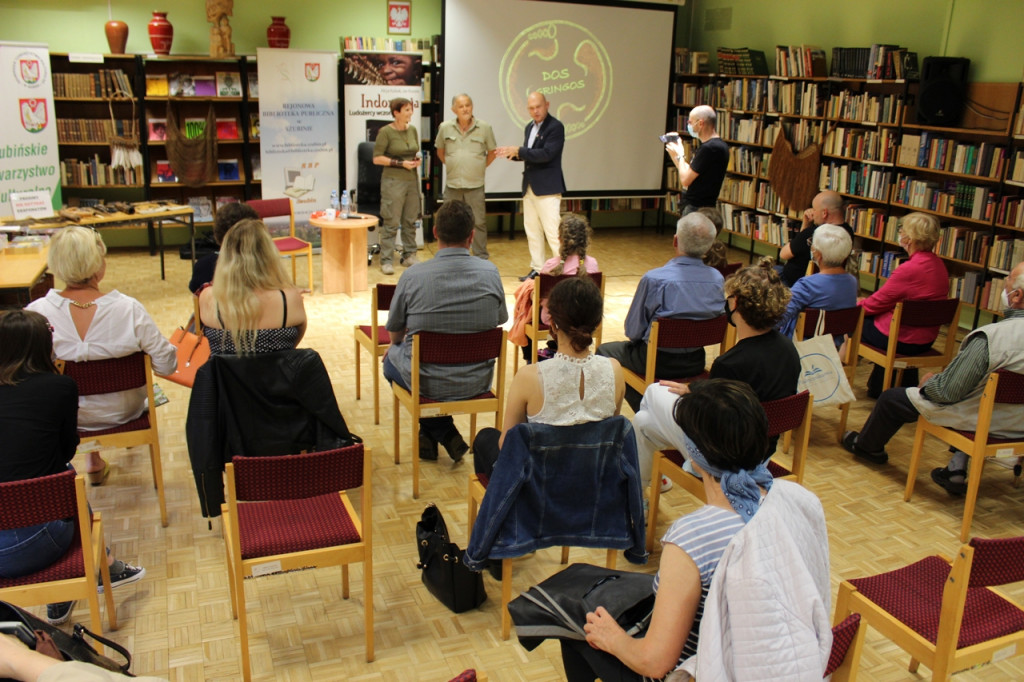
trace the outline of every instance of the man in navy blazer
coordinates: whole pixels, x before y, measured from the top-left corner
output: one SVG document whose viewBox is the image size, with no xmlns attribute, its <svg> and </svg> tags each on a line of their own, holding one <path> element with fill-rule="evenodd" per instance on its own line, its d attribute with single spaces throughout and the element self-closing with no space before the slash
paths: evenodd
<svg viewBox="0 0 1024 682">
<path fill-rule="evenodd" d="M 530 94 L 527 101 L 531 122 L 526 125 L 524 132 L 524 144 L 520 147 L 498 147 L 497 154 L 513 160 L 524 161 L 523 186 L 523 202 L 524 226 L 529 246 L 531 271 L 522 280 L 535 276 L 541 269 L 545 261 L 544 238 L 555 256 L 559 255 L 559 239 L 558 235 L 561 195 L 565 190 L 565 186 L 561 163 L 565 132 L 563 124 L 548 112 L 550 104 L 542 93 L 536 92 Z"/>
</svg>

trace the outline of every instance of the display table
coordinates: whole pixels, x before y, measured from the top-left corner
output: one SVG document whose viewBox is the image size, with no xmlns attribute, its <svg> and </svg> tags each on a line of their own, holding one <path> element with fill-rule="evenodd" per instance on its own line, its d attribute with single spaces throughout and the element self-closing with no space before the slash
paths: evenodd
<svg viewBox="0 0 1024 682">
<path fill-rule="evenodd" d="M 368 290 L 367 267 L 367 229 L 378 224 L 378 218 L 372 216 L 358 215 L 347 219 L 326 220 L 321 218 L 309 218 L 310 224 L 321 229 L 322 266 L 323 278 L 323 293 L 350 293 Z"/>
<path fill-rule="evenodd" d="M 49 245 L 45 245 L 41 250 L 32 253 L 16 254 L 6 253 L 0 248 L 0 291 L 9 290 L 16 296 L 16 305 L 21 306 L 27 305 L 32 299 L 32 290 L 42 279 L 46 270 Z"/>
</svg>

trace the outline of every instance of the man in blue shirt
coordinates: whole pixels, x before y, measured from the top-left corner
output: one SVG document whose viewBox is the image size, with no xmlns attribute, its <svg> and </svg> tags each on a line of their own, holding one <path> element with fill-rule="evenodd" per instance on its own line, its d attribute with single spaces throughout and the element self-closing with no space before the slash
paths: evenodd
<svg viewBox="0 0 1024 682">
<path fill-rule="evenodd" d="M 711 221 L 700 212 L 692 212 L 679 220 L 673 242 L 675 257 L 664 266 L 652 270 L 645 274 L 639 283 L 625 322 L 625 331 L 628 341 L 602 344 L 597 350 L 598 354 L 617 359 L 623 367 L 642 375 L 646 368 L 648 339 L 652 322 L 658 318 L 670 318 L 699 320 L 712 318 L 724 313 L 723 276 L 715 269 L 704 265 L 701 260 L 716 238 L 716 231 Z M 705 354 L 703 348 L 693 349 L 668 349 L 658 352 L 656 371 L 657 377 L 684 377 L 699 374 L 705 368 Z M 639 409 L 641 394 L 627 386 L 626 399 L 635 412 Z"/>
</svg>

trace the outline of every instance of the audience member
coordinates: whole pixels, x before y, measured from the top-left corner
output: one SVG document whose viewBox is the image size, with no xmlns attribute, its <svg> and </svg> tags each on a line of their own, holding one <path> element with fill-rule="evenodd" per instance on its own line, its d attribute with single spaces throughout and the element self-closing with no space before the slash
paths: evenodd
<svg viewBox="0 0 1024 682">
<path fill-rule="evenodd" d="M 763 259 L 760 265 L 743 268 L 725 282 L 726 310 L 730 324 L 736 328 L 737 343 L 713 362 L 709 375 L 711 379 L 734 379 L 750 385 L 761 402 L 795 395 L 800 372 L 799 355 L 791 341 L 775 329 L 789 301 L 789 293 L 772 266 L 771 259 Z M 673 417 L 677 396 L 687 394 L 694 385 L 663 381 L 648 387 L 633 421 L 637 442 L 639 465 L 645 482 L 649 481 L 654 452 L 668 448 L 675 449 L 686 455 L 685 443 Z M 771 438 L 761 458 L 768 459 L 775 451 L 777 438 Z M 671 487 L 671 482 L 665 477 L 659 483 L 664 491 Z"/>
<path fill-rule="evenodd" d="M 226 234 L 218 260 L 213 284 L 199 293 L 200 317 L 204 332 L 210 343 L 211 352 L 217 354 L 270 352 L 295 348 L 305 333 L 307 320 L 302 297 L 302 290 L 291 283 L 279 254 L 263 222 L 257 219 L 244 219 L 234 225 Z"/>
<path fill-rule="evenodd" d="M 53 331 L 46 318 L 37 312 L 14 310 L 0 314 L 0 440 L 4 444 L 0 461 L 0 482 L 20 481 L 61 473 L 69 468 L 79 441 L 77 433 L 78 393 L 74 380 L 57 373 L 53 360 Z M 55 563 L 68 551 L 76 537 L 74 519 L 65 519 L 16 529 L 0 530 L 0 577 L 11 579 L 35 573 Z M 145 569 L 114 559 L 108 554 L 112 586 L 116 587 L 137 581 L 145 575 Z M 48 604 L 47 617 L 52 624 L 62 624 L 70 618 L 74 601 Z"/>
<path fill-rule="evenodd" d="M 717 239 L 723 227 L 723 218 L 720 211 L 714 207 L 702 207 L 697 211 L 709 219 L 715 227 L 716 234 L 716 238 L 707 252 L 702 259 L 705 265 L 721 270 L 728 264 L 728 249 L 725 243 Z"/>
<path fill-rule="evenodd" d="M 805 276 L 811 257 L 810 243 L 817 227 L 826 224 L 837 225 L 845 229 L 852 239 L 854 232 L 852 228 L 844 222 L 843 200 L 839 193 L 829 190 L 825 190 L 816 195 L 812 201 L 812 207 L 804 211 L 802 229 L 780 250 L 780 258 L 787 261 L 782 269 L 782 281 L 791 288 L 801 277 Z"/>
<path fill-rule="evenodd" d="M 119 682 L 123 680 L 136 680 L 140 682 L 166 682 L 166 678 L 159 678 L 148 676 L 130 676 L 113 672 L 88 663 L 73 661 L 61 661 L 29 649 L 12 636 L 0 634 L 0 677 L 13 679 L 22 682 Z"/>
<path fill-rule="evenodd" d="M 390 101 L 390 109 L 395 121 L 379 130 L 375 141 L 373 163 L 383 167 L 380 190 L 382 227 L 380 237 L 381 254 L 380 258 L 381 270 L 384 275 L 394 274 L 393 260 L 395 249 L 395 237 L 401 227 L 401 265 L 408 266 L 416 262 L 416 246 L 415 222 L 421 211 L 420 182 L 419 168 L 421 164 L 420 138 L 416 128 L 411 123 L 413 112 L 412 101 L 398 96 Z"/>
<path fill-rule="evenodd" d="M 715 240 L 714 225 L 701 213 L 690 213 L 679 220 L 673 242 L 675 257 L 664 266 L 647 272 L 640 280 L 625 321 L 625 331 L 628 341 L 602 344 L 597 350 L 598 354 L 618 360 L 623 367 L 641 375 L 645 373 L 651 324 L 658 318 L 709 319 L 722 314 L 725 302 L 722 289 L 723 277 L 718 271 L 703 264 L 701 260 Z M 701 373 L 706 365 L 704 348 L 692 349 L 669 349 L 657 351 L 656 376 L 686 377 Z M 633 411 L 638 410 L 642 395 L 627 386 L 626 399 Z"/>
<path fill-rule="evenodd" d="M 864 309 L 865 320 L 861 340 L 872 346 L 883 348 L 887 347 L 889 327 L 896 304 L 905 301 L 944 300 L 948 295 L 949 279 L 943 260 L 932 252 L 940 237 L 939 221 L 931 215 L 917 212 L 903 216 L 898 237 L 900 245 L 908 254 L 910 258 L 895 269 L 880 289 L 858 302 Z M 930 350 L 939 332 L 939 327 L 915 327 L 901 325 L 896 352 L 906 355 L 920 355 Z M 877 399 L 883 389 L 884 367 L 875 365 L 868 381 L 868 396 Z M 915 386 L 918 381 L 917 368 L 908 368 L 903 375 L 903 386 Z"/>
<path fill-rule="evenodd" d="M 239 221 L 245 219 L 259 219 L 258 213 L 250 205 L 240 202 L 230 202 L 217 209 L 212 235 L 218 247 L 218 251 L 202 256 L 195 261 L 189 287 L 190 292 L 196 294 L 202 286 L 212 281 L 218 257 L 219 249 L 228 230 Z"/>
<path fill-rule="evenodd" d="M 965 338 L 957 355 L 941 373 L 927 373 L 918 387 L 894 387 L 883 392 L 860 431 L 849 431 L 844 435 L 843 446 L 858 458 L 876 464 L 884 464 L 889 460 L 884 446 L 904 424 L 917 422 L 919 414 L 942 426 L 969 431 L 976 429 L 981 398 L 989 374 L 1001 368 L 1024 374 L 1024 348 L 1020 342 L 1024 337 L 1024 262 L 1020 262 L 1006 278 L 1003 293 L 1004 320 L 977 328 Z M 963 495 L 966 491 L 967 455 L 955 450 L 948 466 L 931 471 L 933 480 L 953 495 Z M 1024 437 L 1020 406 L 995 404 L 989 432 L 994 437 L 1017 439 Z"/>
<path fill-rule="evenodd" d="M 811 245 L 811 256 L 820 272 L 801 278 L 791 287 L 791 297 L 782 320 L 778 324 L 778 328 L 787 338 L 792 336 L 800 313 L 807 308 L 829 311 L 853 307 L 857 302 L 859 283 L 856 277 L 847 273 L 846 262 L 852 249 L 852 239 L 840 226 L 825 224 L 815 228 Z M 809 335 L 814 330 L 805 330 Z"/>
<path fill-rule="evenodd" d="M 495 328 L 509 319 L 501 279 L 496 266 L 492 262 L 471 256 L 469 250 L 474 234 L 474 218 L 471 208 L 462 201 L 445 201 L 434 216 L 434 235 L 438 240 L 438 250 L 435 257 L 403 273 L 392 301 L 386 326 L 391 338 L 391 345 L 383 362 L 383 372 L 386 379 L 408 389 L 411 385 L 413 335 L 422 330 L 452 334 L 480 332 Z M 420 389 L 423 396 L 439 401 L 462 400 L 490 391 L 494 368 L 494 360 L 454 367 L 448 365 L 420 364 Z M 469 449 L 450 416 L 420 418 L 419 455 L 422 460 L 437 460 L 437 444 L 442 443 L 454 461 L 459 461 Z"/>
<path fill-rule="evenodd" d="M 89 228 L 69 225 L 52 236 L 47 267 L 67 286 L 59 291 L 51 289 L 44 298 L 34 301 L 26 307 L 45 316 L 54 328 L 53 346 L 57 359 L 78 362 L 122 357 L 141 351 L 151 356 L 153 371 L 159 375 L 172 374 L 177 368 L 176 350 L 160 333 L 155 323 L 140 302 L 115 290 L 108 293 L 101 292 L 99 286 L 106 273 L 106 248 L 99 233 Z M 108 429 L 138 418 L 146 408 L 147 390 L 145 386 L 121 392 L 79 397 L 78 430 L 89 431 Z M 86 455 L 86 475 L 92 485 L 101 485 L 109 474 L 110 466 L 95 450 Z"/>
<path fill-rule="evenodd" d="M 516 425 L 525 422 L 564 426 L 600 421 L 619 413 L 625 386 L 621 368 L 616 360 L 592 354 L 593 332 L 602 323 L 603 303 L 598 285 L 583 275 L 562 281 L 552 289 L 548 304 L 551 315 L 551 332 L 558 342 L 558 351 L 551 359 L 524 368 L 515 375 L 507 399 L 502 433 L 493 428 L 483 429 L 473 443 L 475 472 L 490 475 L 507 431 Z"/>
</svg>

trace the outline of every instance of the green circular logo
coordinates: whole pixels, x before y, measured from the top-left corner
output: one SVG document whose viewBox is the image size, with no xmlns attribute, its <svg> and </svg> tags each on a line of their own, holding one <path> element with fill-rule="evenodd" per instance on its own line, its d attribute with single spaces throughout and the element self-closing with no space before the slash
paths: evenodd
<svg viewBox="0 0 1024 682">
<path fill-rule="evenodd" d="M 562 20 L 551 20 L 538 23 L 523 30 L 512 42 L 503 56 L 499 71 L 499 89 L 507 112 L 511 119 L 524 126 L 528 121 L 527 102 L 529 94 L 536 91 L 545 95 L 552 105 L 552 113 L 564 124 L 567 139 L 578 137 L 595 125 L 606 109 L 611 96 L 613 77 L 611 62 L 603 45 L 589 30 L 575 23 Z"/>
</svg>

